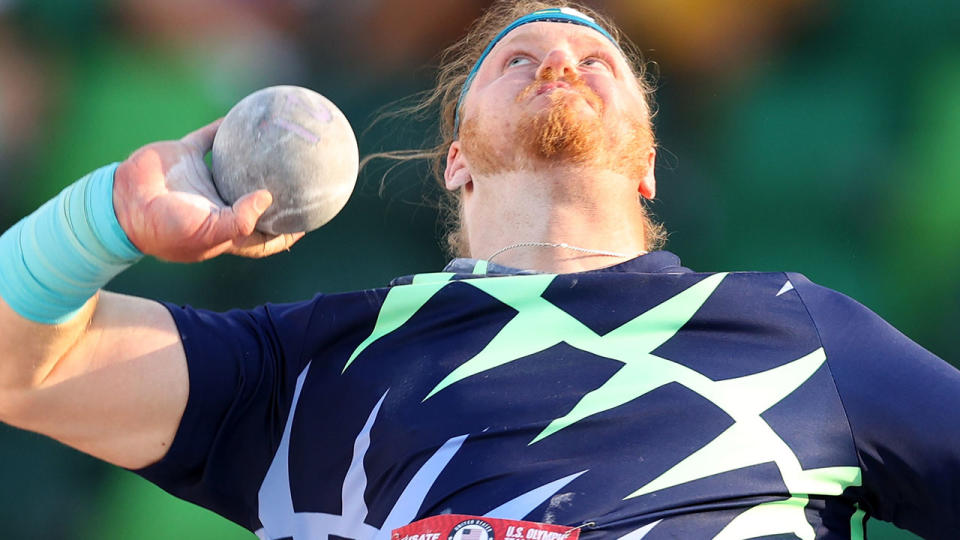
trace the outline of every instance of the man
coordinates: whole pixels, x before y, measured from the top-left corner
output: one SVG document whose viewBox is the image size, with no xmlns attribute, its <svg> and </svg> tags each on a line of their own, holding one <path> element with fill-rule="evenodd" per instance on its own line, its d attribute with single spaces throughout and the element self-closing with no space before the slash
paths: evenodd
<svg viewBox="0 0 960 540">
<path fill-rule="evenodd" d="M 292 245 L 299 236 L 267 238 L 252 231 L 271 194 L 255 191 L 228 208 L 217 199 L 202 161 L 217 128 L 216 122 L 177 141 L 148 144 L 120 165 L 96 170 L 0 238 L 0 420 L 43 434 L 138 473 L 175 494 L 214 510 L 267 538 L 386 538 L 397 528 L 440 514 L 466 515 L 456 538 L 487 534 L 480 524 L 499 518 L 562 525 L 565 532 L 592 538 L 862 538 L 865 517 L 876 516 L 935 539 L 955 536 L 960 506 L 953 480 L 960 477 L 960 373 L 904 337 L 858 303 L 791 273 L 693 273 L 668 252 L 648 252 L 658 235 L 636 199 L 654 197 L 654 148 L 647 95 L 610 25 L 553 1 L 499 3 L 479 21 L 441 77 L 446 188 L 459 194 L 463 221 L 457 244 L 472 258 L 456 259 L 445 272 L 398 278 L 389 288 L 315 297 L 312 301 L 218 314 L 98 291 L 111 277 L 144 254 L 177 261 L 199 261 L 227 253 L 263 257 Z"/>
</svg>

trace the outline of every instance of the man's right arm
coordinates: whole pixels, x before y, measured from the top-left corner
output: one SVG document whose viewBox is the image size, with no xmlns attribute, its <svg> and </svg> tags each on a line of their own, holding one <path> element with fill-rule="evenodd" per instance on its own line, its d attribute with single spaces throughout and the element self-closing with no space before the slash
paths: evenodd
<svg viewBox="0 0 960 540">
<path fill-rule="evenodd" d="M 100 459 L 129 468 L 141 468 L 162 458 L 173 440 L 186 404 L 189 385 L 185 355 L 175 323 L 166 308 L 154 301 L 100 291 L 64 320 L 38 322 L 0 297 L 0 421 L 54 438 Z M 113 179 L 112 204 L 116 219 L 129 241 L 142 253 L 178 263 L 200 261 L 226 253 L 260 258 L 288 248 L 303 235 L 267 237 L 253 230 L 256 222 L 272 201 L 265 190 L 249 194 L 229 207 L 217 195 L 202 157 L 209 151 L 219 123 L 215 122 L 176 141 L 166 141 L 144 146 L 118 167 Z M 56 246 L 45 247 L 43 234 L 36 234 L 39 248 L 54 250 Z"/>
<path fill-rule="evenodd" d="M 188 386 L 186 360 L 173 319 L 162 305 L 145 299 L 103 292 L 86 303 L 79 315 L 64 324 L 50 325 L 33 322 L 20 316 L 0 300 L 0 419 L 14 426 L 46 435 L 93 456 L 123 467 L 141 468 L 162 458 L 172 442 L 187 400 Z"/>
</svg>

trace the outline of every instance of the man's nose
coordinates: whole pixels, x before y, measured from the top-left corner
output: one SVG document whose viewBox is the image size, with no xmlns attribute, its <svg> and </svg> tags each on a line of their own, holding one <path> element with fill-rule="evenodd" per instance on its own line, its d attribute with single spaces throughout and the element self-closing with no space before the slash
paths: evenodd
<svg viewBox="0 0 960 540">
<path fill-rule="evenodd" d="M 536 73 L 538 79 L 555 80 L 569 78 L 576 78 L 576 61 L 569 52 L 560 49 L 556 49 L 549 52 L 543 59 Z"/>
</svg>

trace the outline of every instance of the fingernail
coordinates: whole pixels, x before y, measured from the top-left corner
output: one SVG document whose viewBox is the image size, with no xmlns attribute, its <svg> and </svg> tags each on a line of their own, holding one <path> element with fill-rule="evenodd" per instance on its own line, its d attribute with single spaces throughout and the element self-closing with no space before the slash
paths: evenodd
<svg viewBox="0 0 960 540">
<path fill-rule="evenodd" d="M 269 193 L 267 194 L 262 194 L 257 197 L 254 202 L 254 207 L 256 211 L 261 213 L 265 211 L 272 203 L 272 197 Z"/>
</svg>

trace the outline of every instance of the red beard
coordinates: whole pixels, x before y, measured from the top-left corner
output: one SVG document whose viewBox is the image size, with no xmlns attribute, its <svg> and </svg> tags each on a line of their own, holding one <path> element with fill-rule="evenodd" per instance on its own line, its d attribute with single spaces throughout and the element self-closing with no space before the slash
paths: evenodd
<svg viewBox="0 0 960 540">
<path fill-rule="evenodd" d="M 522 102 L 541 92 L 549 83 L 562 83 L 560 88 L 547 90 L 546 97 L 551 103 L 544 109 L 519 120 L 517 135 L 520 143 L 531 155 L 545 159 L 559 159 L 574 163 L 585 163 L 601 153 L 604 142 L 604 131 L 602 121 L 604 107 L 602 99 L 578 76 L 558 78 L 552 69 L 546 69 L 540 77 L 521 91 L 516 100 Z M 582 100 L 594 111 L 594 115 L 587 116 L 578 111 L 583 108 Z"/>
</svg>

